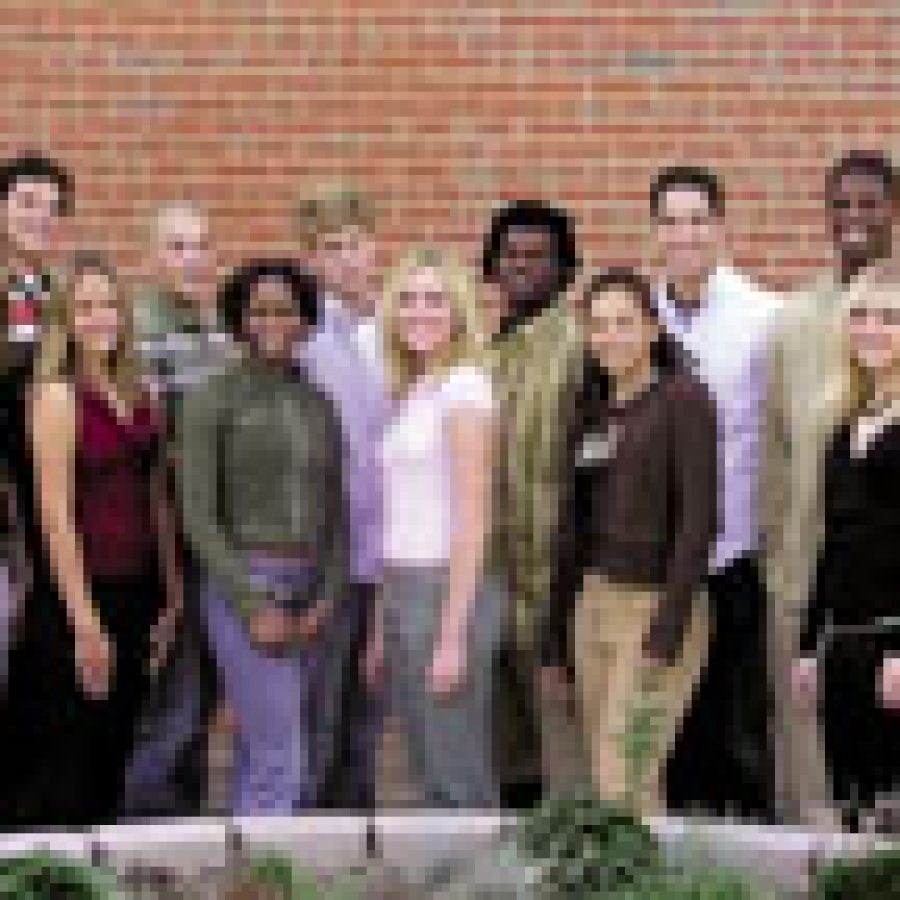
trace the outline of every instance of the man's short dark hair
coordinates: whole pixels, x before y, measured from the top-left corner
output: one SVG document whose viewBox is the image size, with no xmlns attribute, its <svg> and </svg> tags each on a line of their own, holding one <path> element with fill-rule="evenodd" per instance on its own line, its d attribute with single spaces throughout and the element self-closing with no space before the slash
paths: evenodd
<svg viewBox="0 0 900 900">
<path fill-rule="evenodd" d="M 550 236 L 554 240 L 559 273 L 558 283 L 555 287 L 557 294 L 569 287 L 581 263 L 577 249 L 574 225 L 570 216 L 565 210 L 537 200 L 518 200 L 495 212 L 492 217 L 489 229 L 484 241 L 482 260 L 482 268 L 485 281 L 492 281 L 498 259 L 504 249 L 510 233 L 516 231 L 540 232 Z"/>
<path fill-rule="evenodd" d="M 651 214 L 655 217 L 659 215 L 665 194 L 673 190 L 686 190 L 700 192 L 706 195 L 710 211 L 717 216 L 723 212 L 723 204 L 718 179 L 712 170 L 704 166 L 678 165 L 664 168 L 659 171 L 650 191 Z"/>
<path fill-rule="evenodd" d="M 851 151 L 836 161 L 830 169 L 827 181 L 827 189 L 830 196 L 834 194 L 843 179 L 849 175 L 864 175 L 880 182 L 887 197 L 893 200 L 900 200 L 900 190 L 898 186 L 897 171 L 889 156 L 875 152 Z"/>
<path fill-rule="evenodd" d="M 222 325 L 238 339 L 243 337 L 246 314 L 254 291 L 262 281 L 277 281 L 286 287 L 291 296 L 295 314 L 303 319 L 312 331 L 316 327 L 318 315 L 318 303 L 316 282 L 311 272 L 301 265 L 290 260 L 272 259 L 252 260 L 237 268 L 219 290 L 217 300 L 217 312 Z"/>
<path fill-rule="evenodd" d="M 57 189 L 59 198 L 57 213 L 63 217 L 69 213 L 71 205 L 71 180 L 69 174 L 61 164 L 49 158 L 37 155 L 23 155 L 8 160 L 0 166 L 0 189 L 5 202 L 20 182 L 24 181 L 53 184 Z"/>
</svg>

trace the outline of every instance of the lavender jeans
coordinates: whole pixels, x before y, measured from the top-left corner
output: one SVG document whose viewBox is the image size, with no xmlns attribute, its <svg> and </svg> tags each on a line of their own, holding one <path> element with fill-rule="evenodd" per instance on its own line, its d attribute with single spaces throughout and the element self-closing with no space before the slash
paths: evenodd
<svg viewBox="0 0 900 900">
<path fill-rule="evenodd" d="M 327 628 L 311 644 L 277 654 L 258 649 L 225 592 L 211 585 L 206 598 L 207 625 L 224 695 L 233 708 L 237 725 L 232 809 L 233 815 L 286 815 L 317 807 L 324 766 L 323 751 L 334 728 L 340 685 L 336 675 L 340 668 L 331 657 L 337 650 Z M 253 559 L 248 570 L 252 581 L 288 605 L 293 591 L 303 591 L 315 572 L 307 563 L 267 558 Z"/>
</svg>

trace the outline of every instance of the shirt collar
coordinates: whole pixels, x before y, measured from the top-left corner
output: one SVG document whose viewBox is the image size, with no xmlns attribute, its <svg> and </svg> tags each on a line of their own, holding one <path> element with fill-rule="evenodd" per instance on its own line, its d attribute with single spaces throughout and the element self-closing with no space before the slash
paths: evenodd
<svg viewBox="0 0 900 900">
<path fill-rule="evenodd" d="M 319 296 L 318 319 L 317 330 L 325 331 L 343 336 L 355 335 L 358 325 L 357 317 L 345 309 L 336 295 L 331 292 L 321 292 Z"/>
<path fill-rule="evenodd" d="M 737 283 L 737 273 L 730 264 L 722 262 L 716 265 L 710 272 L 706 287 L 704 300 L 700 305 L 690 309 L 684 309 L 675 302 L 671 286 L 664 275 L 658 281 L 656 302 L 658 311 L 669 328 L 681 332 L 690 331 L 694 323 L 708 316 L 725 300 Z"/>
</svg>

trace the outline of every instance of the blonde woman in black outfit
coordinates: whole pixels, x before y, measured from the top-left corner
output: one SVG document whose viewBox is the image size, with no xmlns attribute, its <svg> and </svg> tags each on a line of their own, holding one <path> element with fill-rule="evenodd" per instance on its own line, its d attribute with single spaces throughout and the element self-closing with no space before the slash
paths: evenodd
<svg viewBox="0 0 900 900">
<path fill-rule="evenodd" d="M 802 644 L 803 657 L 793 665 L 793 691 L 803 703 L 819 703 L 822 738 L 836 803 L 852 824 L 857 812 L 868 810 L 880 796 L 896 790 L 900 781 L 900 566 L 900 280 L 865 279 L 847 300 L 845 321 L 850 362 L 858 386 L 856 407 L 844 417 L 825 462 L 825 494 L 824 533 L 807 627 Z"/>
</svg>

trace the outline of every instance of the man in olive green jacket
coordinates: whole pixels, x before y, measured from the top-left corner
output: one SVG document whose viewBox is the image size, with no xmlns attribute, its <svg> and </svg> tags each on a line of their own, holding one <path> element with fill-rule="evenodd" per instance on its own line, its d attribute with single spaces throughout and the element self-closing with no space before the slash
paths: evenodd
<svg viewBox="0 0 900 900">
<path fill-rule="evenodd" d="M 537 202 L 519 201 L 495 214 L 484 247 L 484 273 L 496 326 L 486 355 L 492 367 L 497 394 L 503 406 L 502 448 L 495 457 L 502 462 L 495 472 L 493 566 L 508 582 L 512 599 L 509 646 L 498 674 L 498 765 L 512 803 L 533 801 L 538 781 L 546 787 L 559 788 L 577 778 L 581 758 L 577 723 L 568 684 L 542 683 L 537 630 L 547 605 L 554 602 L 554 542 L 559 504 L 560 400 L 578 369 L 574 361 L 579 347 L 573 318 L 566 309 L 563 298 L 578 265 L 572 225 L 566 213 Z"/>
</svg>

